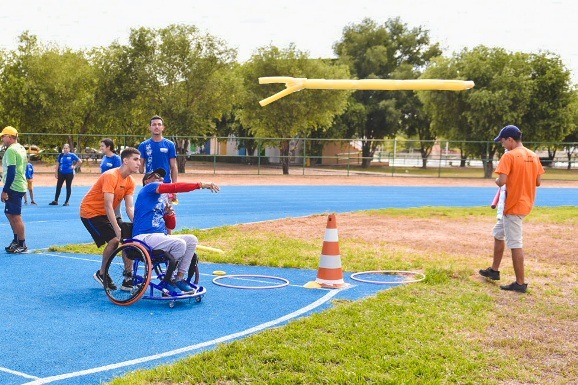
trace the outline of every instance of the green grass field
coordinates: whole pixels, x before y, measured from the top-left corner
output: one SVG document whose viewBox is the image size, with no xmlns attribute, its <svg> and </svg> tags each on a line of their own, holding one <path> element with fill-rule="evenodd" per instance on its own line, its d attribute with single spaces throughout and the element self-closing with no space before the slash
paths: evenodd
<svg viewBox="0 0 578 385">
<path fill-rule="evenodd" d="M 376 269 L 419 270 L 427 274 L 424 281 L 388 290 L 360 301 L 335 301 L 331 309 L 208 351 L 194 355 L 177 363 L 132 373 L 110 382 L 115 385 L 162 384 L 412 384 L 575 384 L 578 377 L 578 354 L 576 348 L 578 309 L 577 263 L 543 262 L 540 278 L 545 284 L 535 283 L 528 294 L 506 293 L 476 277 L 477 268 L 486 267 L 491 255 L 491 234 L 481 241 L 488 254 L 473 265 L 470 258 L 455 250 L 443 250 L 425 255 L 418 250 L 389 251 L 387 242 L 371 245 L 362 237 L 340 240 L 341 255 L 350 272 Z M 269 231 L 250 231 L 233 226 L 207 230 L 195 230 L 202 243 L 222 248 L 225 254 L 203 252 L 203 261 L 317 269 L 320 249 L 319 241 L 299 239 Z M 436 217 L 443 221 L 492 219 L 494 212 L 484 208 L 438 208 L 374 210 L 355 215 L 381 216 L 408 221 Z M 531 215 L 532 223 L 573 228 L 578 224 L 578 207 L 536 208 Z M 100 253 L 93 245 L 73 245 L 54 249 L 61 251 Z M 557 242 L 561 244 L 575 232 L 570 231 L 568 235 L 561 235 Z M 508 253 L 503 263 L 505 269 L 512 269 Z M 296 260 L 294 250 L 299 250 L 300 258 Z"/>
</svg>

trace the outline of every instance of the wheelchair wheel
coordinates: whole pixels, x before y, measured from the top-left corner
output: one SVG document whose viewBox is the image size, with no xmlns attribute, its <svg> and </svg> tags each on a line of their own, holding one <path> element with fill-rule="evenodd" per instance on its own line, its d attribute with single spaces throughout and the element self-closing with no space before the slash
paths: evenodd
<svg viewBox="0 0 578 385">
<path fill-rule="evenodd" d="M 105 268 L 105 276 L 109 275 L 112 281 L 112 285 L 106 285 L 105 290 L 106 294 L 111 301 L 117 305 L 126 306 L 133 304 L 141 298 L 145 293 L 149 285 L 151 278 L 151 260 L 148 252 L 144 246 L 136 242 L 128 242 L 118 247 L 112 254 Z M 127 271 L 125 268 L 125 264 L 130 267 Z"/>
</svg>

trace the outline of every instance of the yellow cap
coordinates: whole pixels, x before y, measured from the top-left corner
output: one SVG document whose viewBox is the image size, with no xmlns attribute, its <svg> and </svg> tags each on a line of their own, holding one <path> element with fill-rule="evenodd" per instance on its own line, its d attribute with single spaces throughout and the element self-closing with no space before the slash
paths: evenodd
<svg viewBox="0 0 578 385">
<path fill-rule="evenodd" d="M 17 137 L 18 136 L 18 132 L 15 128 L 11 126 L 8 126 L 4 128 L 0 134 L 0 138 L 1 137 L 5 135 L 9 135 Z"/>
</svg>

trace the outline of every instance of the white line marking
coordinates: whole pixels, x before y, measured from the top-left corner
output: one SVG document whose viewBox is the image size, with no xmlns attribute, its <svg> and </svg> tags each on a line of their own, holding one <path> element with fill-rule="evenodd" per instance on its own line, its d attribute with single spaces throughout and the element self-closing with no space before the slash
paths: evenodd
<svg viewBox="0 0 578 385">
<path fill-rule="evenodd" d="M 19 376 L 26 378 L 33 379 L 39 379 L 39 377 L 29 375 L 25 373 L 20 372 L 8 369 L 9 368 L 0 367 L 0 371 Z"/>
<path fill-rule="evenodd" d="M 57 257 L 67 259 L 79 260 L 83 261 L 98 262 L 100 263 L 102 258 L 101 256 L 100 259 L 92 259 L 86 258 L 74 257 L 69 255 L 65 255 L 49 253 L 42 253 L 43 255 Z M 97 257 L 96 255 L 95 258 Z"/>
<path fill-rule="evenodd" d="M 319 299 L 309 305 L 276 319 L 239 332 L 208 341 L 174 350 L 146 357 L 121 362 L 104 366 L 43 378 L 23 384 L 24 385 L 36 385 L 45 384 L 56 381 L 76 377 L 102 372 L 133 365 L 141 364 L 147 362 L 211 346 L 238 338 L 258 332 L 301 315 L 320 306 L 328 301 L 344 289 L 337 289 L 329 292 Z"/>
</svg>

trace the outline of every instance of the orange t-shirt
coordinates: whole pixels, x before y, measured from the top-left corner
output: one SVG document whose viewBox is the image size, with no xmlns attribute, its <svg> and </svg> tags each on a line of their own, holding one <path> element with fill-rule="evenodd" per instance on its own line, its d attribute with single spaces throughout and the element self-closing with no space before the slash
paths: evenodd
<svg viewBox="0 0 578 385">
<path fill-rule="evenodd" d="M 535 201 L 536 191 L 536 179 L 545 172 L 537 155 L 530 150 L 524 147 L 519 147 L 505 153 L 500 160 L 495 172 L 498 174 L 507 174 L 506 189 L 506 198 L 504 210 L 504 214 L 509 215 L 528 215 L 531 211 Z"/>
<path fill-rule="evenodd" d="M 80 206 L 80 216 L 83 218 L 92 218 L 98 216 L 106 215 L 104 200 L 104 193 L 114 193 L 113 207 L 116 208 L 125 197 L 129 195 L 134 195 L 135 183 L 131 176 L 123 178 L 120 173 L 120 168 L 116 168 L 107 171 L 100 175 L 97 181 L 88 192 L 83 199 Z"/>
</svg>

